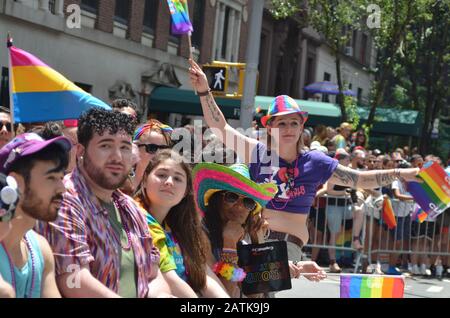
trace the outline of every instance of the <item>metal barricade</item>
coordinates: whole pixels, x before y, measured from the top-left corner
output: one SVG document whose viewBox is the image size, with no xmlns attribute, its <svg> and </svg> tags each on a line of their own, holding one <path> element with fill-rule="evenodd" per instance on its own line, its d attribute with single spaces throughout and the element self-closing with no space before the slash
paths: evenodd
<svg viewBox="0 0 450 318">
<path fill-rule="evenodd" d="M 421 255 L 429 256 L 433 259 L 435 257 L 449 257 L 450 253 L 449 234 L 450 208 L 433 220 L 427 219 L 422 223 L 412 219 L 411 213 L 406 216 L 395 216 L 398 225 L 391 229 L 387 229 L 386 223 L 382 221 L 382 216 L 378 220 L 374 215 L 374 210 L 369 215 L 368 229 L 369 241 L 367 255 L 369 264 L 373 263 L 372 256 L 375 254 L 406 254 L 411 255 L 411 258 Z M 403 202 L 395 199 L 391 199 L 394 212 L 396 211 L 396 207 Z M 378 239 L 373 241 L 374 236 Z"/>
<path fill-rule="evenodd" d="M 315 214 L 313 213 L 310 214 L 310 221 L 313 217 L 314 221 L 312 224 L 314 232 L 310 237 L 309 242 L 304 246 L 314 249 L 328 249 L 329 254 L 333 251 L 351 252 L 356 253 L 356 258 L 354 262 L 354 272 L 356 272 L 361 263 L 361 258 L 363 255 L 360 251 L 353 247 L 353 232 L 352 233 L 350 246 L 338 245 L 335 239 L 333 243 L 332 237 L 345 234 L 346 230 L 346 222 L 352 218 L 353 222 L 355 213 L 361 213 L 358 217 L 363 219 L 358 219 L 361 223 L 360 241 L 363 246 L 365 239 L 366 218 L 363 211 L 355 212 L 355 208 L 350 195 L 342 196 L 337 196 L 325 195 L 317 199 L 318 202 Z M 353 231 L 354 223 L 349 230 Z"/>
</svg>

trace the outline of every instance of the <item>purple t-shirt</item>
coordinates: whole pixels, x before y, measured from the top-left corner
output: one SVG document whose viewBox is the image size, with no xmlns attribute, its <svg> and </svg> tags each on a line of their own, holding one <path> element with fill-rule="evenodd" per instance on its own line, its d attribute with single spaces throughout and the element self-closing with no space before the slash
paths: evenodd
<svg viewBox="0 0 450 318">
<path fill-rule="evenodd" d="M 259 143 L 255 149 L 250 166 L 250 175 L 251 179 L 258 183 L 263 183 L 272 182 L 277 184 L 278 188 L 278 192 L 274 199 L 265 206 L 270 209 L 299 214 L 308 214 L 316 194 L 318 186 L 323 184 L 331 177 L 338 165 L 338 161 L 329 157 L 321 152 L 316 150 L 311 151 L 300 154 L 297 160 L 291 164 L 278 157 L 279 162 L 279 166 L 272 166 L 271 158 L 268 154 L 266 145 Z"/>
</svg>

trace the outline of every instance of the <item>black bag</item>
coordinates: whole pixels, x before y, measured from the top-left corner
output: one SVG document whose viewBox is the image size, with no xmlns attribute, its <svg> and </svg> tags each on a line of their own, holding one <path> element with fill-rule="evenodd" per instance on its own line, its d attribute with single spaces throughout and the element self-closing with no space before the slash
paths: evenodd
<svg viewBox="0 0 450 318">
<path fill-rule="evenodd" d="M 287 247 L 286 241 L 274 241 L 260 244 L 250 244 L 246 245 L 239 243 L 237 247 L 238 257 L 238 265 L 247 273 L 246 277 L 242 282 L 242 292 L 246 295 L 271 292 L 292 289 L 288 260 Z"/>
</svg>

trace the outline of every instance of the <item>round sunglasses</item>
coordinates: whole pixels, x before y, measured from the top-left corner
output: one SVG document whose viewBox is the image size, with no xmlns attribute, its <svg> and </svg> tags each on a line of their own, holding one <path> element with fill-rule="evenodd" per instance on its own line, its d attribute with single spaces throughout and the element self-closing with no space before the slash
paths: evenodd
<svg viewBox="0 0 450 318">
<path fill-rule="evenodd" d="M 145 147 L 145 151 L 150 154 L 155 154 L 158 150 L 169 149 L 172 147 L 166 145 L 148 144 L 139 144 L 138 147 Z"/>
<path fill-rule="evenodd" d="M 235 204 L 237 201 L 241 200 L 244 207 L 250 211 L 254 210 L 257 206 L 257 203 L 253 200 L 249 198 L 245 197 L 243 197 L 233 192 L 227 192 L 229 191 L 221 193 L 224 197 L 224 201 L 230 204 Z"/>
</svg>

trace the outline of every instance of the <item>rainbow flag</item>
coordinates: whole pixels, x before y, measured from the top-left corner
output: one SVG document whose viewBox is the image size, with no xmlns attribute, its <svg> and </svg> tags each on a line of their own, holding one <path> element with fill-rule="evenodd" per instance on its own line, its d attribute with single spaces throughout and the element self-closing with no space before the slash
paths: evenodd
<svg viewBox="0 0 450 318">
<path fill-rule="evenodd" d="M 172 34 L 189 34 L 193 32 L 193 27 L 190 21 L 189 16 L 187 0 L 167 0 L 168 5 L 172 20 Z"/>
<path fill-rule="evenodd" d="M 414 198 L 423 211 L 427 213 L 430 217 L 434 218 L 446 209 L 450 204 L 450 178 L 438 163 L 429 161 L 430 162 L 425 163 L 423 167 L 419 173 L 419 177 L 423 179 L 424 183 L 411 182 L 407 183 L 408 191 Z"/>
<path fill-rule="evenodd" d="M 10 42 L 8 44 L 10 56 L 10 91 L 14 118 L 14 122 L 21 123 L 41 122 L 79 118 L 82 112 L 93 107 L 99 107 L 107 109 L 112 109 L 107 104 L 87 93 L 36 57 L 29 53 L 13 46 Z"/>
<path fill-rule="evenodd" d="M 384 199 L 382 211 L 382 216 L 383 220 L 387 225 L 389 229 L 394 229 L 397 225 L 397 224 L 391 201 L 388 197 L 385 197 Z"/>
<path fill-rule="evenodd" d="M 340 298 L 403 298 L 404 294 L 405 282 L 403 276 L 389 277 L 377 275 L 364 276 L 362 275 L 343 275 L 340 276 Z"/>
<path fill-rule="evenodd" d="M 415 206 L 414 210 L 412 214 L 412 220 L 414 221 L 418 221 L 419 223 L 423 223 L 426 219 L 428 215 L 425 211 L 423 211 L 418 204 L 415 204 Z"/>
</svg>

